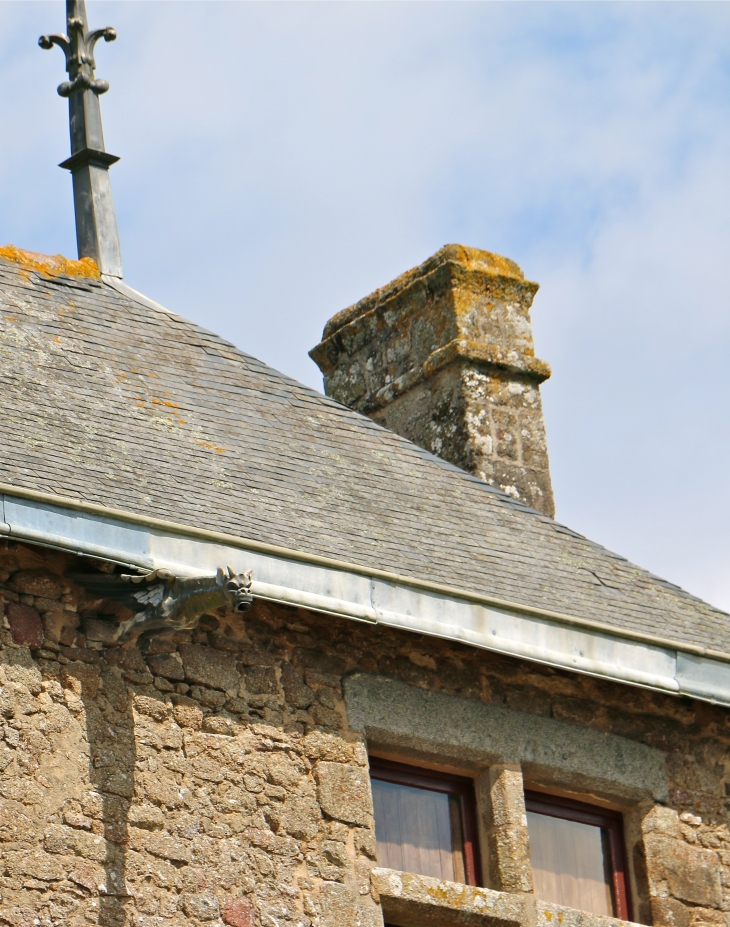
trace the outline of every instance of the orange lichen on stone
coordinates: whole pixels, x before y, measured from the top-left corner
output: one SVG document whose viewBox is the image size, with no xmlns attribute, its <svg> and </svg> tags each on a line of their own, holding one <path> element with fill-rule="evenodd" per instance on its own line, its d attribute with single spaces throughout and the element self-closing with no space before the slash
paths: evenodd
<svg viewBox="0 0 730 927">
<path fill-rule="evenodd" d="M 28 270 L 32 270 L 46 277 L 66 276 L 80 278 L 102 279 L 99 269 L 94 259 L 86 257 L 79 260 L 70 260 L 61 255 L 50 256 L 35 252 L 26 251 L 9 244 L 0 248 L 0 259 L 8 262 L 17 264 Z"/>
</svg>

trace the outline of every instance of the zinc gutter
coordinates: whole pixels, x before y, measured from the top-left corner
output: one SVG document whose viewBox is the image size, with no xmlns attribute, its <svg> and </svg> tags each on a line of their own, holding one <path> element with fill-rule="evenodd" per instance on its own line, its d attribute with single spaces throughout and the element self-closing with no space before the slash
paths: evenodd
<svg viewBox="0 0 730 927">
<path fill-rule="evenodd" d="M 222 532 L 212 531 L 83 501 L 76 498 L 41 492 L 0 482 L 0 494 L 116 520 L 188 538 L 223 544 L 228 546 L 352 574 L 468 602 L 574 627 L 627 640 L 730 663 L 730 653 L 622 628 L 602 622 L 504 600 L 457 587 L 269 544 Z M 6 536 L 22 536 L 11 532 L 2 515 L 0 519 L 0 533 Z M 70 550 L 55 543 L 50 543 L 46 546 Z M 25 539 L 43 543 L 41 538 Z M 360 620 L 365 617 L 352 615 Z"/>
</svg>

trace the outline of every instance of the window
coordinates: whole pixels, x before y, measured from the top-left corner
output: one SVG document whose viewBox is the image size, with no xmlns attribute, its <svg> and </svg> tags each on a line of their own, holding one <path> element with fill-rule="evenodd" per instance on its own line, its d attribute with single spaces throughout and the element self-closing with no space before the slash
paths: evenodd
<svg viewBox="0 0 730 927">
<path fill-rule="evenodd" d="M 622 818 L 620 813 L 583 803 L 536 792 L 526 791 L 525 797 L 535 893 L 540 900 L 601 915 L 613 916 L 626 920 L 631 918 L 627 889 Z"/>
<path fill-rule="evenodd" d="M 370 763 L 375 819 L 378 863 L 382 866 L 450 881 L 479 885 L 479 870 L 474 792 L 472 779 L 453 776 L 370 757 Z"/>
</svg>

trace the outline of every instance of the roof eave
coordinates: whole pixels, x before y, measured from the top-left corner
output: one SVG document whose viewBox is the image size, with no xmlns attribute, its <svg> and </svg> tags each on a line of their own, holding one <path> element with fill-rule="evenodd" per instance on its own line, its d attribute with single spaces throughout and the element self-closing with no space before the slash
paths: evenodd
<svg viewBox="0 0 730 927">
<path fill-rule="evenodd" d="M 364 621 L 454 641 L 565 670 L 730 706 L 730 654 L 711 651 L 685 643 L 644 635 L 578 617 L 508 602 L 460 589 L 225 534 L 125 512 L 61 496 L 0 484 L 0 534 L 27 542 L 148 569 L 164 567 L 183 575 L 215 573 L 216 568 L 229 566 L 238 571 L 254 568 L 253 593 L 259 598 L 353 620 Z"/>
</svg>

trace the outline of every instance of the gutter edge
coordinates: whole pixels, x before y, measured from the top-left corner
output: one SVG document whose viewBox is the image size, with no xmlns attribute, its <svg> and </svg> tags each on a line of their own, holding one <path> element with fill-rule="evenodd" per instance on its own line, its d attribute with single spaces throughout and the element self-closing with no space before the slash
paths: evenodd
<svg viewBox="0 0 730 927">
<path fill-rule="evenodd" d="M 81 499 L 36 491 L 0 482 L 0 495 L 7 495 L 138 525 L 168 533 L 227 545 L 304 563 L 333 569 L 416 589 L 439 594 L 483 605 L 626 639 L 730 663 L 730 654 L 691 644 L 634 631 L 576 616 L 512 602 L 452 586 L 269 544 L 222 532 L 198 528 L 105 506 L 86 502 Z M 0 532 L 7 534 L 0 524 Z"/>
</svg>

